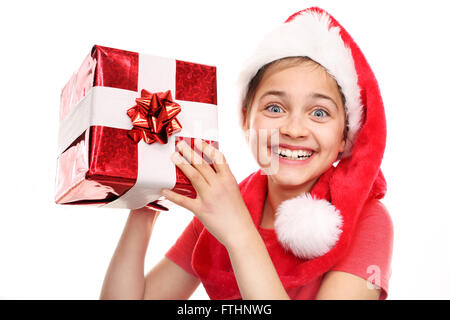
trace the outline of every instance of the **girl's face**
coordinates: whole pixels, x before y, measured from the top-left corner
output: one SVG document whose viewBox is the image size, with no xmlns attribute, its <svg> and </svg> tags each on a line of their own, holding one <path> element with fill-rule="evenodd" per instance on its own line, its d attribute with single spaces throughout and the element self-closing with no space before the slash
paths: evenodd
<svg viewBox="0 0 450 320">
<path fill-rule="evenodd" d="M 270 173 L 269 177 L 274 183 L 289 188 L 297 188 L 302 185 L 312 187 L 315 182 L 337 159 L 338 153 L 344 151 L 345 110 L 336 81 L 320 66 L 312 62 L 308 62 L 281 69 L 269 68 L 264 75 L 255 93 L 248 118 L 244 114 L 244 129 L 254 133 L 248 139 L 253 153 L 260 167 L 267 167 L 268 160 L 275 164 L 278 160 L 278 168 Z M 277 140 L 274 136 L 274 132 L 279 135 Z M 279 155 L 277 151 L 281 152 L 287 156 Z M 260 135 L 265 131 L 267 135 Z M 303 157 L 312 154 L 309 158 Z"/>
</svg>

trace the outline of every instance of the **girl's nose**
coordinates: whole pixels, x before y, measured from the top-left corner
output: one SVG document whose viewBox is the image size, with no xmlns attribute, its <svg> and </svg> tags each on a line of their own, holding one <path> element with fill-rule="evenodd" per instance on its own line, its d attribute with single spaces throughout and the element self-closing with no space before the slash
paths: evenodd
<svg viewBox="0 0 450 320">
<path fill-rule="evenodd" d="M 293 116 L 287 118 L 285 123 L 280 127 L 280 134 L 288 136 L 292 138 L 299 138 L 307 136 L 310 132 L 307 119 L 301 116 Z"/>
</svg>

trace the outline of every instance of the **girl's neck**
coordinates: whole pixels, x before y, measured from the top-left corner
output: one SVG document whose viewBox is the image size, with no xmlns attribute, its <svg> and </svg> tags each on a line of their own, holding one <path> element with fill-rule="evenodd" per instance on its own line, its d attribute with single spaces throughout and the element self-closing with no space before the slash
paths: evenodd
<svg viewBox="0 0 450 320">
<path fill-rule="evenodd" d="M 296 188 L 287 188 L 280 185 L 274 183 L 268 175 L 268 184 L 267 195 L 265 199 L 260 225 L 263 228 L 269 229 L 273 229 L 274 214 L 279 205 L 284 201 L 295 197 L 307 192 L 311 191 L 318 178 L 308 182 Z"/>
</svg>

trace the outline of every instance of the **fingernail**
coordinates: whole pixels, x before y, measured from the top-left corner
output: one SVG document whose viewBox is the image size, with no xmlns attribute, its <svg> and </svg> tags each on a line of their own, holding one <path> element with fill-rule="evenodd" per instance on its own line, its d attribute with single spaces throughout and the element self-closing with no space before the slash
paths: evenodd
<svg viewBox="0 0 450 320">
<path fill-rule="evenodd" d="M 183 159 L 184 159 L 182 155 L 178 152 L 174 152 L 171 157 L 171 158 L 174 163 L 178 165 L 178 164 L 182 164 L 184 163 Z"/>
</svg>

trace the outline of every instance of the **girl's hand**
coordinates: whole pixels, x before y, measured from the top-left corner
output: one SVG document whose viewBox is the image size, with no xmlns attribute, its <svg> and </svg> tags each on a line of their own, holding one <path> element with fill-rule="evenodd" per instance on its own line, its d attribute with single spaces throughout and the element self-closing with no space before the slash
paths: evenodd
<svg viewBox="0 0 450 320">
<path fill-rule="evenodd" d="M 182 155 L 177 152 L 171 155 L 171 159 L 183 172 L 191 182 L 197 193 L 197 198 L 193 199 L 179 194 L 169 189 L 163 189 L 161 194 L 169 200 L 193 212 L 211 234 L 226 247 L 230 245 L 244 240 L 251 228 L 255 228 L 250 215 L 241 195 L 238 184 L 235 179 L 222 153 L 211 145 L 199 139 L 195 139 L 194 144 L 199 151 L 206 155 L 208 159 L 212 161 L 214 168 L 184 141 L 180 141 L 177 146 Z"/>
</svg>

